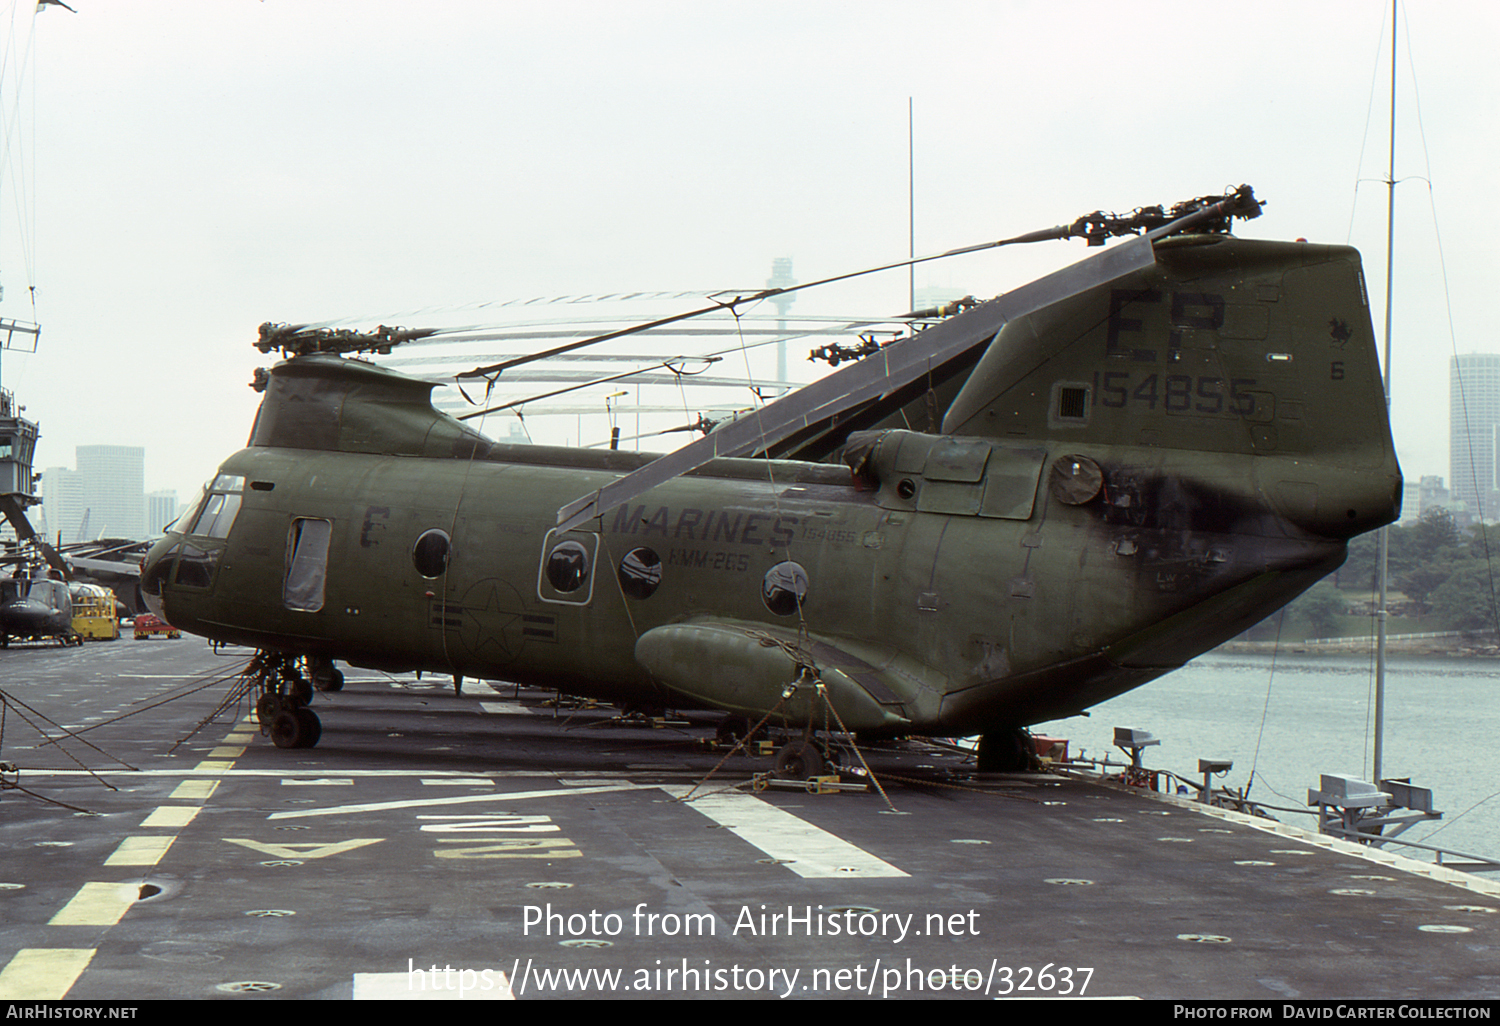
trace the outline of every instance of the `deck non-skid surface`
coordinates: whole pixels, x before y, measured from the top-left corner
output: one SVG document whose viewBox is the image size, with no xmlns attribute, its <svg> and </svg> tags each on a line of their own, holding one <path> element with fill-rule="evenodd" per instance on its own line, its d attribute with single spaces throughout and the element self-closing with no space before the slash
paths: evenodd
<svg viewBox="0 0 1500 1026">
<path fill-rule="evenodd" d="M 87 814 L 8 789 L 0 797 L 0 997 L 91 999 L 332 997 L 447 999 L 576 996 L 1068 996 L 1192 999 L 1479 998 L 1500 996 L 1500 888 L 1453 874 L 1423 874 L 1399 857 L 1353 851 L 1081 779 L 1020 776 L 962 786 L 963 757 L 916 744 L 867 751 L 891 798 L 737 788 L 772 760 L 735 755 L 701 784 L 725 753 L 712 747 L 713 717 L 680 728 L 611 721 L 609 709 L 556 712 L 539 692 L 400 677 L 350 669 L 344 692 L 316 697 L 323 738 L 314 750 L 278 750 L 254 728 L 243 701 L 192 733 L 231 690 L 230 676 L 249 655 L 185 639 L 91 644 L 77 649 L 17 648 L 0 655 L 6 694 L 86 738 L 45 746 L 18 704 L 7 712 L 1 757 L 20 765 L 20 785 Z"/>
</svg>

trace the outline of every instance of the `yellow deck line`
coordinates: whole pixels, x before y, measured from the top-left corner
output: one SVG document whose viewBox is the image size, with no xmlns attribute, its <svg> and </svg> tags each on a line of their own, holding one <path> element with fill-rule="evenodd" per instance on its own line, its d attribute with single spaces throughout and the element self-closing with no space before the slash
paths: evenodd
<svg viewBox="0 0 1500 1026">
<path fill-rule="evenodd" d="M 0 1000 L 18 1001 L 31 1000 L 60 1000 L 65 997 L 94 956 L 96 948 L 22 948 L 0 972 Z"/>
</svg>

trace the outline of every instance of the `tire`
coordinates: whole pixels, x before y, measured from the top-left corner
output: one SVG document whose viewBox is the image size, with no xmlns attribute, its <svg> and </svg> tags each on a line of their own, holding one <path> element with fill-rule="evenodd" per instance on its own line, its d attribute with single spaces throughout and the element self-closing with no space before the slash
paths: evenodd
<svg viewBox="0 0 1500 1026">
<path fill-rule="evenodd" d="M 278 696 L 270 694 L 262 694 L 256 702 L 256 714 L 258 722 L 263 729 L 267 729 L 280 710 L 280 701 Z"/>
<path fill-rule="evenodd" d="M 297 709 L 295 715 L 302 727 L 302 735 L 299 747 L 309 749 L 316 746 L 321 736 L 321 722 L 317 715 L 307 708 Z"/>
<path fill-rule="evenodd" d="M 781 748 L 777 755 L 775 772 L 778 777 L 784 779 L 804 780 L 812 777 L 824 775 L 825 765 L 824 759 L 817 745 L 810 741 L 798 741 L 789 742 Z"/>
<path fill-rule="evenodd" d="M 296 673 L 288 679 L 285 691 L 303 705 L 310 703 L 313 698 L 313 687 L 306 677 L 300 673 Z"/>
<path fill-rule="evenodd" d="M 271 720 L 270 735 L 276 747 L 285 749 L 312 748 L 318 743 L 321 735 L 321 724 L 319 718 L 310 710 L 303 708 L 281 711 Z"/>
</svg>

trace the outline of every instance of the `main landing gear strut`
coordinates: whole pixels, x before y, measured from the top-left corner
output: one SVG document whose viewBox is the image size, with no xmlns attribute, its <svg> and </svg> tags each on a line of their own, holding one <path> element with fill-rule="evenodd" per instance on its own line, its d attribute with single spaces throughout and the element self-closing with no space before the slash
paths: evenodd
<svg viewBox="0 0 1500 1026">
<path fill-rule="evenodd" d="M 981 735 L 977 750 L 977 771 L 982 772 L 1007 773 L 1024 772 L 1032 768 L 1034 748 L 1030 733 L 1024 728 L 1017 727 L 1006 729 L 997 729 Z"/>
<path fill-rule="evenodd" d="M 298 657 L 262 650 L 255 655 L 244 674 L 251 679 L 250 687 L 257 695 L 255 709 L 262 733 L 267 734 L 278 748 L 313 748 L 321 737 L 321 724 L 317 715 L 306 707 L 312 698 L 313 688 L 298 666 Z"/>
</svg>

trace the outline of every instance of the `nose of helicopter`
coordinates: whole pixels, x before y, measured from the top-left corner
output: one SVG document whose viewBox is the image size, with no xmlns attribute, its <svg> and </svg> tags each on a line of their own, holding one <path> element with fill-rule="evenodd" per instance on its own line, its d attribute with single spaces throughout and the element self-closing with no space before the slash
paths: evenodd
<svg viewBox="0 0 1500 1026">
<path fill-rule="evenodd" d="M 165 621 L 170 622 L 164 611 L 163 595 L 175 561 L 177 539 L 170 535 L 155 543 L 142 561 L 140 576 L 140 589 L 142 598 L 150 612 Z"/>
<path fill-rule="evenodd" d="M 25 635 L 42 630 L 47 626 L 46 622 L 49 615 L 56 615 L 41 603 L 25 599 L 5 604 L 3 608 L 7 632 L 12 634 Z"/>
</svg>

